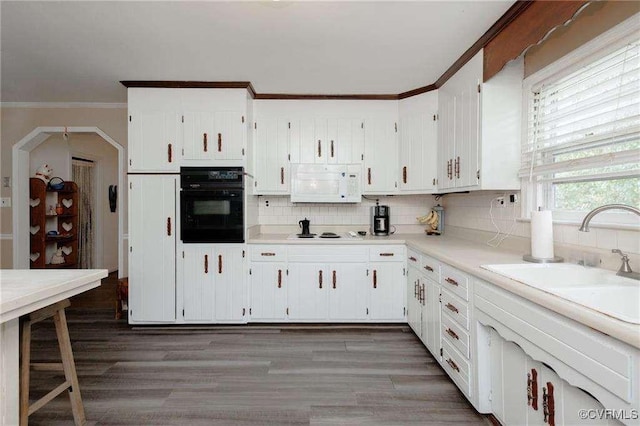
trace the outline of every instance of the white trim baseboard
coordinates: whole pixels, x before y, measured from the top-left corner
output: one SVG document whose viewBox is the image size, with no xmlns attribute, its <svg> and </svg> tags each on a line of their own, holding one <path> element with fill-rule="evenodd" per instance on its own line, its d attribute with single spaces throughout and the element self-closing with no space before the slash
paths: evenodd
<svg viewBox="0 0 640 426">
<path fill-rule="evenodd" d="M 84 102 L 0 102 L 0 107 L 3 108 L 101 108 L 106 109 L 110 108 L 121 109 L 126 109 L 128 105 L 124 103 Z"/>
</svg>

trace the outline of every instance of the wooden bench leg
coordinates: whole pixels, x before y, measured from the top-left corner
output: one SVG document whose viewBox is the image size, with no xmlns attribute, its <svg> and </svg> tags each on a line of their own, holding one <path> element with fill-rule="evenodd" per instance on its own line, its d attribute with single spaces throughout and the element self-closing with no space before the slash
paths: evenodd
<svg viewBox="0 0 640 426">
<path fill-rule="evenodd" d="M 54 316 L 54 321 L 64 370 L 66 381 L 70 382 L 69 395 L 73 413 L 74 421 L 77 426 L 84 425 L 86 421 L 82 400 L 73 357 L 71 344 L 67 326 L 66 317 L 64 309 L 59 309 Z"/>
<path fill-rule="evenodd" d="M 20 378 L 20 390 L 19 388 L 20 403 L 19 410 L 20 426 L 28 426 L 29 406 L 29 393 L 30 371 L 30 353 L 31 331 L 31 324 L 29 321 L 25 321 L 22 325 L 21 341 Z"/>
</svg>

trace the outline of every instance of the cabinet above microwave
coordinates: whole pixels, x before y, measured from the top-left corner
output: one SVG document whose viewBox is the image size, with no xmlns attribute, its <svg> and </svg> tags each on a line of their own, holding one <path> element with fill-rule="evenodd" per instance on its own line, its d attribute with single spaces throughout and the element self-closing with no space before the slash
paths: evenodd
<svg viewBox="0 0 640 426">
<path fill-rule="evenodd" d="M 324 203 L 356 203 L 361 201 L 361 166 L 356 164 L 291 164 L 291 202 Z"/>
</svg>

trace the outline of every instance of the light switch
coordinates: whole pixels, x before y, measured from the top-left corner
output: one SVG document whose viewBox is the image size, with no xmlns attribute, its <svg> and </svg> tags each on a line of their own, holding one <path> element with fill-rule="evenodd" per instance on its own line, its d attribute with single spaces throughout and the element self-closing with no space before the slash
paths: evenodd
<svg viewBox="0 0 640 426">
<path fill-rule="evenodd" d="M 0 198 L 0 207 L 11 207 L 11 198 L 9 197 L 4 197 Z"/>
</svg>

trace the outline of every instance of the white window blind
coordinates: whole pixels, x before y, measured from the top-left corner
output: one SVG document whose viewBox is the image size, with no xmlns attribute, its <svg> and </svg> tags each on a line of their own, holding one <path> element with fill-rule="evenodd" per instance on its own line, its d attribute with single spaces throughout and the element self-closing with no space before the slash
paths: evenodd
<svg viewBox="0 0 640 426">
<path fill-rule="evenodd" d="M 533 183 L 561 183 L 621 179 L 640 176 L 640 42 L 635 41 L 564 76 L 543 82 L 533 88 L 528 107 L 528 126 L 527 137 L 523 141 L 520 177 Z"/>
</svg>

